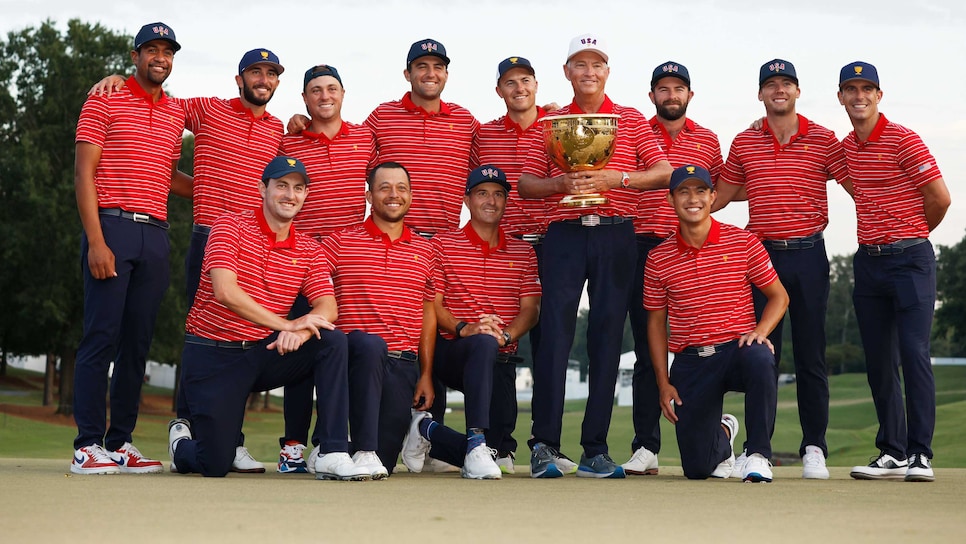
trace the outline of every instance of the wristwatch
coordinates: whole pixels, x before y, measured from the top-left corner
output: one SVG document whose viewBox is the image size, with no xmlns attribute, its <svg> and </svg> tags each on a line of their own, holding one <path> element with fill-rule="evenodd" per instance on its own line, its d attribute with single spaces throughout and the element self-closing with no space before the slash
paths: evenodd
<svg viewBox="0 0 966 544">
<path fill-rule="evenodd" d="M 503 338 L 505 342 L 505 345 L 508 345 L 512 343 L 512 338 L 509 332 L 505 331 L 504 331 L 502 335 Z"/>
<path fill-rule="evenodd" d="M 455 336 L 458 338 L 462 338 L 461 332 L 468 324 L 467 322 L 461 321 L 460 320 L 455 327 Z"/>
<path fill-rule="evenodd" d="M 625 172 L 621 172 L 622 179 L 621 180 L 621 187 L 623 188 L 627 188 L 629 187 L 630 177 L 629 173 Z"/>
</svg>

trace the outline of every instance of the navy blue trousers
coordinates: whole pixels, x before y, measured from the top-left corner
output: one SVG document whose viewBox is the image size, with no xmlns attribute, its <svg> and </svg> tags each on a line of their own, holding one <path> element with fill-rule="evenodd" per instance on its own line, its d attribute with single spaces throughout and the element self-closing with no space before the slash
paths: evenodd
<svg viewBox="0 0 966 544">
<path fill-rule="evenodd" d="M 99 216 L 105 241 L 115 256 L 116 277 L 98 281 L 91 275 L 88 263 L 89 244 L 86 235 L 82 235 L 80 256 L 84 287 L 84 318 L 83 335 L 77 350 L 74 381 L 74 417 L 79 432 L 74 440 L 74 449 L 94 444 L 102 445 L 112 452 L 131 440 L 137 419 L 145 369 L 145 359 L 152 341 L 155 323 L 161 301 L 169 283 L 169 244 L 167 232 L 159 227 L 122 218 Z M 107 429 L 107 414 L 108 371 L 112 360 L 115 368 L 110 380 L 111 426 Z"/>
<path fill-rule="evenodd" d="M 634 340 L 635 361 L 632 379 L 632 397 L 633 401 L 632 416 L 635 435 L 631 445 L 631 452 L 643 447 L 656 454 L 660 452 L 661 442 L 660 420 L 662 415 L 658 391 L 647 338 L 647 313 L 643 306 L 643 294 L 644 270 L 649 252 L 664 240 L 653 236 L 637 235 L 637 261 L 632 292 L 629 302 L 629 317 Z"/>
<path fill-rule="evenodd" d="M 636 260 L 635 237 L 632 223 L 628 221 L 620 224 L 585 227 L 578 224 L 555 222 L 550 225 L 543 245 L 544 273 L 542 280 L 543 294 L 541 305 L 541 340 L 534 364 L 533 413 L 531 447 L 539 441 L 559 448 L 564 404 L 567 363 L 575 332 L 577 310 L 584 283 L 587 282 L 590 304 L 587 343 L 589 358 L 589 393 L 581 430 L 581 444 L 587 457 L 608 452 L 607 438 L 614 400 L 624 322 L 633 281 Z"/>
<path fill-rule="evenodd" d="M 266 348 L 278 335 L 273 334 L 252 348 L 245 350 L 198 345 L 186 341 L 182 356 L 182 374 L 188 407 L 192 415 L 193 439 L 179 442 L 174 460 L 180 473 L 199 473 L 205 476 L 222 477 L 229 472 L 235 454 L 236 440 L 243 424 L 246 400 L 250 392 L 270 390 L 282 386 L 306 381 L 313 382 L 319 393 L 316 403 L 318 414 L 314 436 L 322 453 L 347 451 L 348 413 L 347 348 L 346 336 L 340 331 L 323 330 L 321 339 L 312 338 L 295 352 L 282 355 Z"/>
<path fill-rule="evenodd" d="M 866 359 L 866 370 L 879 424 L 875 445 L 879 450 L 899 459 L 918 453 L 933 457 L 931 446 L 935 426 L 936 400 L 934 378 L 930 358 L 930 335 L 936 297 L 936 261 L 932 245 L 928 242 L 904 249 L 903 254 L 871 256 L 860 247 L 853 260 L 855 279 L 853 299 Z M 903 401 L 902 382 L 905 386 L 905 405 Z"/>
<path fill-rule="evenodd" d="M 788 314 L 791 321 L 793 352 L 799 416 L 802 433 L 799 456 L 804 456 L 806 445 L 819 446 L 827 457 L 828 453 L 826 438 L 829 416 L 829 386 L 827 374 L 825 328 L 830 285 L 828 260 L 824 240 L 818 240 L 812 248 L 806 249 L 784 250 L 766 248 L 775 269 L 789 296 Z M 768 337 L 775 347 L 776 361 L 780 363 L 784 317 Z M 753 288 L 756 316 L 759 320 L 768 299 L 757 288 Z"/>
<path fill-rule="evenodd" d="M 754 344 L 740 348 L 735 343 L 716 354 L 705 358 L 695 355 L 675 354 L 670 372 L 670 382 L 678 391 L 682 404 L 674 408 L 678 419 L 675 427 L 684 475 L 690 479 L 704 479 L 710 476 L 718 464 L 729 457 L 732 451 L 727 435 L 721 426 L 723 398 L 727 391 L 745 392 L 745 428 L 748 439 L 746 443 L 747 454 L 758 453 L 769 459 L 772 453 L 770 442 L 774 426 L 777 403 L 777 369 L 772 352 L 764 344 Z"/>
<path fill-rule="evenodd" d="M 376 452 L 382 464 L 392 474 L 396 465 L 404 437 L 408 431 L 411 420 L 411 412 L 415 390 L 420 374 L 419 362 L 395 357 L 386 357 L 385 362 L 383 383 L 379 407 L 378 446 Z"/>
</svg>

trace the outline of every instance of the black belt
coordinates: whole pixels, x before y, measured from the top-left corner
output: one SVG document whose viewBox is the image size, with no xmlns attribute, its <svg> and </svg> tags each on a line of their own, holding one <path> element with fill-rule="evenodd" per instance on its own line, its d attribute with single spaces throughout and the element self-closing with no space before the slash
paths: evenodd
<svg viewBox="0 0 966 544">
<path fill-rule="evenodd" d="M 913 238 L 900 240 L 889 244 L 860 244 L 860 248 L 865 251 L 871 256 L 883 256 L 903 253 L 905 249 L 914 246 L 927 242 L 928 238 Z"/>
<path fill-rule="evenodd" d="M 196 223 L 192 225 L 192 232 L 195 233 L 202 234 L 207 236 L 210 235 L 211 227 L 197 224 Z"/>
<path fill-rule="evenodd" d="M 730 347 L 738 342 L 738 338 L 730 341 L 713 345 L 703 346 L 689 346 L 682 349 L 680 353 L 691 355 L 697 355 L 701 357 L 706 357 L 711 356 L 724 350 L 725 349 Z"/>
<path fill-rule="evenodd" d="M 523 357 L 518 356 L 514 354 L 506 353 L 499 353 L 496 358 L 496 362 L 500 364 L 519 364 L 524 362 Z"/>
<path fill-rule="evenodd" d="M 614 225 L 632 221 L 631 219 L 618 216 L 602 216 L 595 214 L 588 215 L 584 215 L 577 219 L 568 219 L 562 220 L 562 223 L 579 225 L 588 227 L 592 227 L 600 225 Z"/>
<path fill-rule="evenodd" d="M 416 353 L 411 351 L 392 351 L 388 351 L 388 357 L 391 358 L 409 362 L 416 362 L 418 358 Z"/>
<path fill-rule="evenodd" d="M 534 246 L 542 244 L 545 234 L 523 234 L 521 235 L 512 235 L 512 237 L 526 242 Z"/>
<path fill-rule="evenodd" d="M 161 229 L 168 230 L 170 226 L 168 222 L 156 219 L 145 213 L 128 212 L 118 208 L 101 208 L 98 215 L 107 216 L 119 217 L 133 221 L 137 223 L 144 223 L 161 228 Z"/>
<path fill-rule="evenodd" d="M 245 350 L 253 348 L 261 342 L 259 341 L 219 341 L 201 337 L 191 334 L 185 334 L 185 343 L 228 349 L 238 349 Z"/>
<path fill-rule="evenodd" d="M 820 231 L 812 235 L 806 237 L 781 240 L 762 240 L 762 243 L 766 248 L 774 250 L 791 250 L 810 249 L 814 247 L 816 242 L 824 238 L 824 233 Z"/>
</svg>

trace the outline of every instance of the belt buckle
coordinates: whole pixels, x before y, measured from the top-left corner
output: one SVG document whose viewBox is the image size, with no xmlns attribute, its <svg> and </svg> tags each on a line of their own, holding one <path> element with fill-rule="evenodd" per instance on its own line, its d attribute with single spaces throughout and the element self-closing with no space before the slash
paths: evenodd
<svg viewBox="0 0 966 544">
<path fill-rule="evenodd" d="M 714 355 L 716 352 L 716 347 L 713 345 L 706 346 L 702 346 L 697 349 L 697 354 L 701 357 L 708 357 Z"/>
<path fill-rule="evenodd" d="M 771 240 L 770 243 L 772 249 L 779 250 L 787 250 L 789 247 L 789 240 Z"/>
<path fill-rule="evenodd" d="M 871 256 L 882 256 L 882 245 L 870 245 L 866 247 L 867 253 Z"/>
<path fill-rule="evenodd" d="M 135 212 L 136 213 L 132 213 L 132 220 L 137 223 L 150 223 L 150 217 L 148 214 L 144 214 Z"/>
<path fill-rule="evenodd" d="M 255 342 L 245 340 L 240 342 L 241 349 L 246 350 L 254 346 Z"/>
<path fill-rule="evenodd" d="M 580 216 L 581 225 L 587 227 L 592 227 L 600 225 L 601 221 L 601 217 L 597 214 L 591 214 L 587 215 Z"/>
</svg>

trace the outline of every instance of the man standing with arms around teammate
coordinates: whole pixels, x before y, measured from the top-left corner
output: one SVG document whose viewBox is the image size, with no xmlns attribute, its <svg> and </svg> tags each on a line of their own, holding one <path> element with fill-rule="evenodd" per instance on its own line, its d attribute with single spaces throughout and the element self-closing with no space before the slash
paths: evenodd
<svg viewBox="0 0 966 544">
<path fill-rule="evenodd" d="M 842 147 L 832 131 L 796 113 L 795 103 L 801 93 L 795 68 L 791 62 L 776 58 L 760 66 L 758 97 L 767 111 L 761 129 L 750 128 L 737 135 L 733 141 L 717 187 L 718 196 L 713 211 L 723 208 L 739 193 L 746 193 L 749 206 L 749 222 L 746 228 L 761 239 L 790 297 L 789 312 L 791 322 L 798 405 L 802 434 L 799 452 L 803 463 L 803 479 L 827 479 L 829 475 L 825 460 L 828 454 L 826 436 L 829 414 L 829 389 L 825 356 L 825 324 L 830 286 L 828 261 L 823 232 L 829 221 L 827 194 L 828 180 L 835 179 L 848 191 L 851 187 Z M 782 319 L 768 337 L 775 347 L 777 362 L 781 360 Z M 766 303 L 765 296 L 755 291 L 756 312 L 760 315 Z M 745 457 L 739 457 L 737 464 L 739 468 Z"/>
<path fill-rule="evenodd" d="M 580 439 L 584 451 L 576 471 L 579 477 L 623 478 L 624 470 L 609 457 L 606 439 L 613 407 L 613 393 L 618 373 L 620 342 L 633 280 L 636 257 L 633 223 L 639 190 L 665 188 L 671 170 L 644 118 L 637 110 L 614 104 L 605 93 L 605 85 L 610 73 L 609 58 L 603 39 L 587 33 L 572 39 L 563 69 L 574 90 L 574 102 L 558 111 L 562 114 L 595 113 L 620 115 L 616 149 L 605 170 L 564 173 L 549 159 L 541 136 L 529 141 L 528 154 L 518 188 L 522 197 L 545 200 L 550 222 L 544 242 L 544 270 L 541 309 L 541 343 L 534 362 L 534 376 L 531 476 L 537 478 L 559 477 L 569 471 L 558 466 L 558 460 L 568 460 L 559 453 L 567 362 L 575 330 L 577 306 L 586 280 L 591 302 L 589 330 L 590 388 Z M 565 195 L 602 192 L 609 203 L 589 208 L 568 208 L 557 205 Z"/>
<path fill-rule="evenodd" d="M 838 97 L 855 129 L 842 141 L 853 184 L 859 247 L 853 261 L 855 280 L 853 299 L 866 358 L 866 369 L 879 424 L 875 445 L 881 452 L 869 465 L 852 467 L 851 476 L 857 479 L 903 479 L 907 481 L 934 481 L 931 444 L 935 427 L 936 397 L 930 357 L 930 336 L 936 296 L 936 258 L 927 236 L 940 224 L 952 200 L 934 157 L 916 133 L 890 121 L 877 108 L 883 95 L 875 66 L 858 60 L 841 68 Z M 901 386 L 905 384 L 905 404 Z"/>
<path fill-rule="evenodd" d="M 661 409 L 658 400 L 658 392 L 647 342 L 647 314 L 642 305 L 644 269 L 648 253 L 676 230 L 678 223 L 677 216 L 663 191 L 643 191 L 638 200 L 638 215 L 634 222 L 637 242 L 637 265 L 629 306 L 629 316 L 634 339 L 635 361 L 632 385 L 634 435 L 631 459 L 622 465 L 625 473 L 635 475 L 656 475 L 659 469 L 658 456 L 661 445 L 660 417 Z M 673 61 L 667 61 L 653 69 L 649 98 L 656 108 L 656 115 L 648 121 L 672 168 L 688 164 L 701 166 L 710 172 L 712 183 L 716 180 L 722 165 L 720 145 L 715 134 L 686 117 L 687 108 L 693 94 L 689 72 L 685 66 Z"/>
<path fill-rule="evenodd" d="M 169 282 L 167 200 L 179 158 L 184 114 L 180 104 L 166 95 L 161 86 L 171 72 L 175 54 L 181 47 L 170 27 L 161 22 L 144 25 L 136 35 L 130 56 L 136 73 L 127 80 L 125 89 L 111 97 L 90 96 L 82 107 L 76 134 L 75 186 L 78 209 L 84 232 L 81 241 L 81 261 L 84 284 L 84 330 L 76 357 L 74 415 L 78 430 L 70 470 L 76 474 L 155 473 L 163 471 L 161 462 L 143 457 L 131 443 L 137 419 L 146 358 L 152 340 L 157 312 Z M 105 400 L 110 362 L 115 362 L 110 388 L 111 424 L 107 429 Z"/>
<path fill-rule="evenodd" d="M 708 171 L 696 165 L 685 165 L 674 170 L 667 198 L 672 203 L 680 223 L 677 233 L 649 253 L 645 273 L 644 306 L 648 312 L 648 341 L 660 394 L 660 405 L 665 417 L 675 425 L 684 473 L 688 479 L 726 478 L 731 475 L 735 460 L 733 444 L 739 425 L 734 415 L 722 414 L 723 394 L 730 390 L 745 392 L 748 456 L 741 475 L 745 482 L 771 482 L 771 440 L 777 406 L 777 368 L 768 335 L 787 309 L 788 297 L 762 245 L 752 233 L 715 221 L 710 215 L 716 194 Z M 761 318 L 756 321 L 750 285 L 756 285 L 768 299 Z M 669 375 L 667 351 L 676 354 Z"/>
<path fill-rule="evenodd" d="M 377 165 L 369 173 L 366 197 L 371 206 L 370 216 L 363 223 L 329 235 L 321 243 L 331 268 L 339 311 L 338 327 L 346 333 L 349 349 L 350 424 L 357 465 L 368 467 L 375 477 L 387 477 L 394 468 L 411 419 L 411 409 L 428 410 L 434 402 L 432 373 L 437 324 L 434 309 L 433 275 L 438 268 L 437 254 L 431 242 L 417 235 L 404 221 L 412 199 L 411 187 L 407 171 L 401 164 L 390 162 Z"/>
<path fill-rule="evenodd" d="M 435 236 L 433 241 L 439 251 L 440 265 L 435 279 L 437 291 L 435 305 L 440 335 L 437 339 L 433 375 L 446 386 L 462 391 L 465 397 L 467 431 L 465 435 L 439 425 L 424 412 L 415 411 L 402 453 L 403 461 L 411 471 L 420 473 L 426 454 L 461 468 L 463 477 L 474 479 L 499 479 L 503 469 L 494 462 L 490 452 L 505 451 L 503 441 L 507 428 L 513 428 L 509 420 L 516 420 L 515 373 L 498 373 L 501 367 L 515 368 L 517 339 L 525 334 L 537 321 L 541 294 L 535 254 L 529 244 L 508 236 L 500 226 L 511 188 L 504 173 L 493 165 L 483 165 L 473 170 L 467 178 L 464 202 L 470 212 L 470 221 L 462 229 Z"/>
<path fill-rule="evenodd" d="M 430 38 L 413 43 L 408 53 L 404 77 L 411 85 L 411 90 L 399 100 L 383 103 L 372 112 L 365 122 L 374 132 L 379 160 L 404 164 L 410 173 L 415 199 L 412 209 L 407 218 L 407 224 L 425 237 L 459 227 L 463 189 L 466 176 L 470 169 L 470 156 L 473 143 L 480 125 L 468 110 L 456 104 L 442 101 L 441 96 L 447 82 L 450 60 L 442 43 Z"/>
<path fill-rule="evenodd" d="M 192 421 L 180 418 L 169 423 L 169 450 L 174 471 L 222 478 L 229 472 L 235 453 L 235 442 L 241 430 L 247 396 L 251 391 L 264 391 L 312 379 L 318 391 L 316 434 L 322 451 L 313 461 L 319 479 L 369 480 L 369 474 L 357 468 L 347 454 L 347 356 L 345 336 L 332 325 L 338 314 L 326 260 L 319 245 L 293 228 L 293 220 L 308 193 L 309 180 L 301 161 L 280 155 L 265 167 L 258 188 L 263 200 L 262 206 L 249 212 L 222 215 L 212 227 L 205 254 L 197 299 L 188 314 L 182 363 L 185 394 Z M 292 321 L 285 317 L 299 293 L 311 301 L 312 311 Z"/>
</svg>

